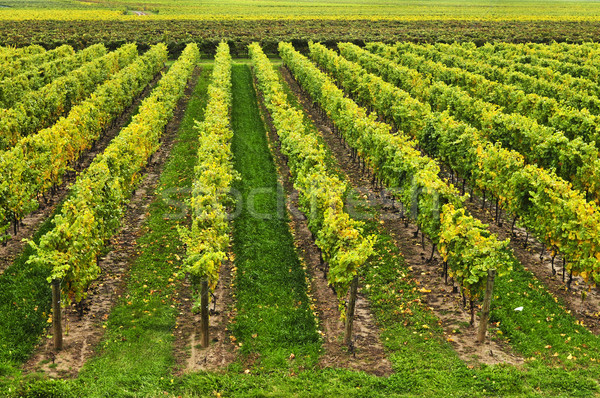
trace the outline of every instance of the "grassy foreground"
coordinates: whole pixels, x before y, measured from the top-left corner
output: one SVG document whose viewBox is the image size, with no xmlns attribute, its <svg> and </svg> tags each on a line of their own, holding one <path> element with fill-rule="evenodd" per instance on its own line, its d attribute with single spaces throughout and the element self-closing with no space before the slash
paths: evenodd
<svg viewBox="0 0 600 398">
<path fill-rule="evenodd" d="M 14 262 L 0 277 L 0 341 L 0 391 L 3 384 L 3 378 L 13 375 L 19 365 L 29 357 L 48 325 L 46 321 L 50 315 L 51 307 L 51 290 L 47 279 L 50 275 L 50 270 L 39 265 L 27 264 L 27 260 L 35 252 L 28 244 L 22 253 Z M 41 226 L 31 239 L 38 244 L 39 239 L 53 227 L 52 218 L 60 212 L 61 206 L 60 204 L 53 213 Z"/>
</svg>

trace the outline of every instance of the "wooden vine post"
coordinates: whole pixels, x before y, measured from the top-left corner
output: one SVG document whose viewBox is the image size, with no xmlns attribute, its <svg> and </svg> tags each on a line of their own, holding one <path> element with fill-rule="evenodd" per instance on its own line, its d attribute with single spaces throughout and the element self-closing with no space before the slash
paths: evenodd
<svg viewBox="0 0 600 398">
<path fill-rule="evenodd" d="M 53 339 L 55 351 L 60 351 L 63 347 L 62 325 L 61 306 L 61 300 L 60 281 L 57 279 L 52 279 L 52 311 Z"/>
<path fill-rule="evenodd" d="M 204 348 L 208 347 L 209 343 L 209 294 L 208 281 L 205 277 L 201 283 L 201 344 Z"/>
<path fill-rule="evenodd" d="M 482 314 L 480 320 L 477 341 L 480 344 L 484 343 L 487 330 L 487 326 L 489 319 L 489 315 L 491 303 L 496 272 L 496 270 L 492 269 L 488 270 L 488 274 L 485 293 L 482 310 Z"/>
<path fill-rule="evenodd" d="M 358 288 L 358 276 L 355 276 L 351 283 L 350 290 L 350 294 L 348 306 L 346 314 L 345 333 L 344 344 L 350 346 L 352 341 L 352 333 L 354 317 L 355 307 Z"/>
</svg>

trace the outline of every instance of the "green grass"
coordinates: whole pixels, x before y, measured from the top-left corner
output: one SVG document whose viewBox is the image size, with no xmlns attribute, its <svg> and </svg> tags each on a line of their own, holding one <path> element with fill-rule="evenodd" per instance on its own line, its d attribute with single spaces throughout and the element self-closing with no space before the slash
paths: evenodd
<svg viewBox="0 0 600 398">
<path fill-rule="evenodd" d="M 523 265 L 513 258 L 513 271 L 508 275 L 497 279 L 495 287 L 491 318 L 491 322 L 500 322 L 500 329 L 510 342 L 513 347 L 525 357 L 551 365 L 560 365 L 570 368 L 585 367 L 590 366 L 597 367 L 600 360 L 600 339 L 583 326 L 576 323 L 576 319 L 565 306 L 562 300 L 555 300 L 548 292 L 545 286 L 530 272 L 524 269 Z M 513 309 L 523 306 L 523 311 L 519 312 Z M 570 354 L 573 358 L 567 359 Z"/>
<path fill-rule="evenodd" d="M 47 320 L 51 310 L 51 289 L 47 279 L 50 275 L 50 269 L 36 264 L 27 264 L 27 260 L 34 252 L 30 246 L 26 245 L 24 251 L 0 277 L 0 330 L 0 391 L 2 384 L 2 378 L 13 372 L 15 367 L 27 359 L 44 333 L 48 325 Z M 61 210 L 61 203 L 54 212 L 40 227 L 31 240 L 39 244 L 39 239 L 53 227 L 52 218 Z"/>
<path fill-rule="evenodd" d="M 254 371 L 294 368 L 300 366 L 312 366 L 316 361 L 320 346 L 314 317 L 310 309 L 307 291 L 306 276 L 296 253 L 282 198 L 277 196 L 281 189 L 278 185 L 276 169 L 268 145 L 265 128 L 259 112 L 256 95 L 252 85 L 252 77 L 248 65 L 233 65 L 233 88 L 232 125 L 234 133 L 232 148 L 235 159 L 235 167 L 241 175 L 241 180 L 233 187 L 242 194 L 238 204 L 242 212 L 233 220 L 235 265 L 237 269 L 235 280 L 237 315 L 231 327 L 238 342 L 242 344 L 240 352 L 252 358 Z M 296 360 L 288 360 L 291 354 L 295 356 Z"/>
</svg>

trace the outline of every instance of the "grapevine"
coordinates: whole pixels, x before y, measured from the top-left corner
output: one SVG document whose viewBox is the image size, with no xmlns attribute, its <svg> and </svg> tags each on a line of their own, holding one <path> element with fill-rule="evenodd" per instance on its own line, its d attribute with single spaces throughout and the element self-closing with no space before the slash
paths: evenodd
<svg viewBox="0 0 600 398">
<path fill-rule="evenodd" d="M 89 149 L 100 136 L 104 129 L 126 108 L 151 80 L 162 67 L 167 56 L 166 47 L 158 44 L 141 57 L 97 89 L 90 98 L 72 109 L 67 117 L 62 119 L 53 126 L 22 139 L 11 149 L 0 153 L 0 233 L 6 230 L 11 220 L 15 225 L 24 216 L 35 210 L 46 193 L 61 183 L 64 175 L 85 150 Z"/>
<path fill-rule="evenodd" d="M 14 145 L 20 138 L 34 133 L 39 130 L 50 126 L 62 116 L 66 115 L 71 107 L 79 103 L 91 94 L 97 85 L 105 81 L 120 70 L 128 65 L 138 56 L 136 45 L 128 44 L 113 52 L 85 64 L 67 75 L 57 79 L 36 91 L 32 91 L 24 95 L 19 102 L 9 109 L 0 109 L 0 149 L 6 149 Z"/>
<path fill-rule="evenodd" d="M 538 239 L 554 252 L 561 252 L 569 262 L 567 266 L 575 275 L 580 275 L 589 283 L 593 285 L 600 282 L 600 235 L 596 226 L 600 224 L 600 211 L 595 203 L 586 201 L 583 194 L 572 189 L 571 185 L 554 174 L 533 165 L 526 165 L 522 155 L 517 152 L 508 150 L 499 145 L 488 142 L 477 129 L 452 119 L 447 113 L 429 112 L 405 119 L 405 123 L 415 123 L 420 126 L 426 118 L 426 128 L 415 130 L 422 148 L 431 155 L 439 158 L 483 191 L 491 192 L 498 200 L 500 206 L 504 207 L 511 213 L 519 216 L 523 225 L 530 229 Z M 368 76 L 354 64 L 340 59 L 323 64 L 332 69 L 354 68 L 352 76 Z M 375 62 L 370 64 L 369 70 L 384 70 L 378 58 L 369 58 Z M 369 87 L 349 80 L 348 84 L 355 87 Z M 342 51 L 346 55 L 352 53 L 345 44 Z M 377 99 L 378 109 L 385 101 Z M 334 52 L 329 52 L 329 58 L 337 57 Z M 373 90 L 385 97 L 386 92 Z M 369 57 L 361 58 L 363 64 Z M 340 78 L 342 73 L 336 73 Z"/>
<path fill-rule="evenodd" d="M 280 140 L 282 153 L 288 157 L 288 164 L 294 181 L 294 185 L 300 194 L 299 200 L 303 213 L 307 215 L 309 228 L 316 237 L 316 244 L 321 250 L 324 260 L 329 263 L 328 281 L 336 290 L 340 304 L 342 319 L 345 319 L 345 308 L 344 304 L 348 289 L 355 278 L 359 269 L 374 252 L 375 235 L 366 236 L 363 232 L 364 223 L 351 219 L 344 209 L 344 197 L 347 189 L 346 184 L 329 170 L 325 161 L 325 151 L 318 141 L 317 137 L 305 127 L 302 113 L 290 105 L 272 65 L 257 43 L 253 43 L 249 48 L 259 87 L 265 98 L 265 104 L 269 111 Z"/>
<path fill-rule="evenodd" d="M 502 108 L 471 96 L 459 87 L 447 85 L 440 81 L 432 82 L 423 74 L 416 71 L 360 49 L 356 46 L 346 43 L 339 43 L 342 54 L 350 60 L 358 62 L 369 71 L 377 74 L 387 81 L 408 92 L 402 95 L 428 103 L 434 110 L 447 112 L 451 115 L 478 128 L 486 139 L 492 142 L 499 142 L 503 147 L 520 152 L 528 162 L 549 170 L 554 169 L 558 176 L 573 183 L 576 188 L 584 192 L 596 201 L 600 201 L 600 162 L 598 151 L 593 144 L 584 142 L 580 137 L 570 141 L 564 134 L 549 127 L 538 124 L 535 120 L 520 114 L 507 114 Z M 403 115 L 403 119 L 415 112 L 423 114 L 424 110 L 423 105 L 414 102 L 398 109 L 387 106 L 384 112 L 399 115 L 399 109 L 405 109 L 408 115 Z M 383 83 L 378 83 L 388 91 L 398 94 Z M 408 124 L 419 130 L 421 125 Z M 406 125 L 399 125 L 401 129 Z"/>
<path fill-rule="evenodd" d="M 211 83 L 208 90 L 209 99 L 205 112 L 205 120 L 196 124 L 199 134 L 198 164 L 195 168 L 195 176 L 191 201 L 192 219 L 191 229 L 179 229 L 180 235 L 187 248 L 184 263 L 195 284 L 202 279 L 207 279 L 210 291 L 214 291 L 218 281 L 222 261 L 226 258 L 230 240 L 227 206 L 230 202 L 228 195 L 233 180 L 237 178 L 237 173 L 233 168 L 232 155 L 230 143 L 233 134 L 230 125 L 231 101 L 231 58 L 228 45 L 222 41 L 218 48 Z"/>
</svg>

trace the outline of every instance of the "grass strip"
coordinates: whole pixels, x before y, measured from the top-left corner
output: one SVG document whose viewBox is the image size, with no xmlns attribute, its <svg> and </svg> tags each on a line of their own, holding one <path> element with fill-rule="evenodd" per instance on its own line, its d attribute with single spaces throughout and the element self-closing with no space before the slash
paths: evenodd
<svg viewBox="0 0 600 398">
<path fill-rule="evenodd" d="M 304 366 L 311 366 L 316 362 L 321 345 L 314 317 L 310 308 L 307 293 L 306 275 L 300 263 L 289 228 L 283 200 L 283 190 L 278 184 L 276 168 L 268 145 L 265 127 L 260 115 L 249 66 L 236 64 L 232 71 L 233 95 L 232 116 L 234 164 L 242 179 L 233 186 L 240 194 L 237 205 L 240 212 L 233 221 L 234 238 L 233 249 L 235 256 L 237 300 L 237 315 L 232 326 L 234 337 L 239 343 L 241 351 L 253 365 L 253 371 L 281 369 Z"/>
</svg>

